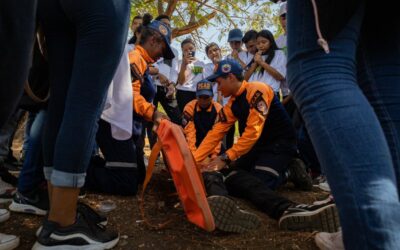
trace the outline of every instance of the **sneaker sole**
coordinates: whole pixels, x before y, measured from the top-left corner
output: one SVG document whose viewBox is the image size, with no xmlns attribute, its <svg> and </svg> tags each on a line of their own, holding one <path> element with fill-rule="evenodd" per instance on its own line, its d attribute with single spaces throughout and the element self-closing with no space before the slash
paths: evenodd
<svg viewBox="0 0 400 250">
<path fill-rule="evenodd" d="M 11 197 L 9 198 L 0 198 L 0 204 L 8 203 L 8 202 L 12 201 L 13 198 Z"/>
<path fill-rule="evenodd" d="M 6 221 L 10 218 L 10 214 L 8 210 L 7 212 L 1 215 L 0 216 L 0 223 Z"/>
<path fill-rule="evenodd" d="M 10 204 L 9 209 L 14 212 L 31 214 L 43 216 L 47 214 L 47 211 L 45 210 L 40 209 L 31 205 L 21 204 L 15 203 L 14 201 Z"/>
<path fill-rule="evenodd" d="M 227 232 L 242 233 L 258 228 L 261 224 L 259 217 L 254 214 L 241 210 L 237 207 L 234 201 L 228 198 L 221 196 L 212 196 L 207 199 L 213 215 L 215 224 L 217 229 Z"/>
<path fill-rule="evenodd" d="M 338 231 L 340 226 L 339 218 L 337 210 L 335 204 L 330 205 L 326 206 L 312 212 L 302 212 L 294 213 L 282 216 L 279 221 L 279 228 L 285 230 L 308 231 L 330 232 L 330 233 Z"/>
<path fill-rule="evenodd" d="M 110 249 L 116 246 L 119 240 L 119 237 L 109 242 L 93 244 L 76 246 L 72 245 L 67 245 L 47 246 L 43 245 L 36 241 L 32 248 L 32 250 L 97 250 Z"/>
<path fill-rule="evenodd" d="M 17 248 L 19 245 L 20 241 L 19 237 L 17 237 L 7 242 L 2 242 L 0 248 L 1 249 L 11 250 Z"/>
</svg>

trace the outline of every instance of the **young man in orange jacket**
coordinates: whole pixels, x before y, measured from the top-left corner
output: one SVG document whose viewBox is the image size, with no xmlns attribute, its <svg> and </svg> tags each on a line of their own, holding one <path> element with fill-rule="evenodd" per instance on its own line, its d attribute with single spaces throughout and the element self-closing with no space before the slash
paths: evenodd
<svg viewBox="0 0 400 250">
<path fill-rule="evenodd" d="M 249 83 L 243 80 L 243 69 L 236 61 L 227 59 L 220 62 L 214 73 L 208 80 L 217 82 L 219 90 L 224 97 L 231 96 L 229 102 L 221 109 L 213 126 L 194 153 L 194 157 L 204 172 L 220 172 L 220 181 L 230 195 L 246 199 L 272 218 L 279 220 L 280 228 L 293 230 L 326 231 L 336 231 L 338 227 L 338 220 L 335 205 L 331 203 L 315 205 L 297 204 L 279 195 L 272 190 L 281 183 L 285 178 L 286 167 L 294 153 L 296 148 L 294 131 L 289 118 L 282 105 L 270 87 L 264 83 L 254 82 Z M 203 161 L 211 154 L 230 128 L 238 120 L 240 136 L 236 143 L 224 153 L 212 159 L 207 164 Z"/>
</svg>

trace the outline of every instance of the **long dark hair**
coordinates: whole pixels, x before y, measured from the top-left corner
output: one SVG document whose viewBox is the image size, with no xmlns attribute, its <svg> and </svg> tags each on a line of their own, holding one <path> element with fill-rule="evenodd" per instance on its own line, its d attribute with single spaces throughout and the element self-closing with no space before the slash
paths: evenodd
<svg viewBox="0 0 400 250">
<path fill-rule="evenodd" d="M 268 39 L 270 43 L 270 45 L 269 49 L 265 52 L 262 53 L 262 55 L 267 55 L 266 59 L 265 60 L 266 63 L 269 64 L 271 63 L 275 56 L 275 51 L 279 49 L 274 38 L 273 34 L 268 30 L 260 30 L 262 31 L 258 32 L 256 38 L 261 37 Z M 263 74 L 265 70 L 262 66 L 259 74 Z M 254 58 L 250 63 L 249 66 L 254 62 Z"/>
</svg>

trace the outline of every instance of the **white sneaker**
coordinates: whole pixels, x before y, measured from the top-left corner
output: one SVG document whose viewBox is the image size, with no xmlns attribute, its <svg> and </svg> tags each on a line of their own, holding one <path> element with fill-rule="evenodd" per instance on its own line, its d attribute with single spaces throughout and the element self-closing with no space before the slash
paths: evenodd
<svg viewBox="0 0 400 250">
<path fill-rule="evenodd" d="M 19 244 L 19 237 L 18 237 L 14 235 L 9 235 L 0 233 L 0 250 L 11 250 L 16 248 Z"/>
<path fill-rule="evenodd" d="M 313 205 L 319 205 L 331 203 L 334 203 L 334 199 L 332 195 L 329 195 L 326 199 L 322 200 L 316 201 L 313 202 Z"/>
<path fill-rule="evenodd" d="M 3 222 L 9 219 L 10 215 L 10 212 L 6 209 L 0 209 L 0 222 Z"/>
<path fill-rule="evenodd" d="M 342 236 L 342 232 L 341 230 L 335 233 L 329 233 L 321 232 L 316 234 L 315 238 L 315 242 L 318 248 L 322 250 L 345 250 Z"/>
<path fill-rule="evenodd" d="M 320 183 L 319 182 L 318 188 L 319 188 L 324 191 L 329 192 L 331 191 L 330 187 L 327 181 L 325 181 Z"/>
</svg>

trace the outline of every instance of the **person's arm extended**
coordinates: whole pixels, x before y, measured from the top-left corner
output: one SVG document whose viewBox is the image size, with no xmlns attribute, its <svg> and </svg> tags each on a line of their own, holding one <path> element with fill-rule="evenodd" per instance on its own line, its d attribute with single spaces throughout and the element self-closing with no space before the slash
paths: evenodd
<svg viewBox="0 0 400 250">
<path fill-rule="evenodd" d="M 194 154 L 194 159 L 195 157 L 196 162 L 200 163 L 213 152 L 226 133 L 231 127 L 235 123 L 236 119 L 233 115 L 230 109 L 227 104 L 218 114 L 216 122 L 213 127 L 210 131 L 208 131 L 207 135 L 199 146 Z"/>
</svg>

